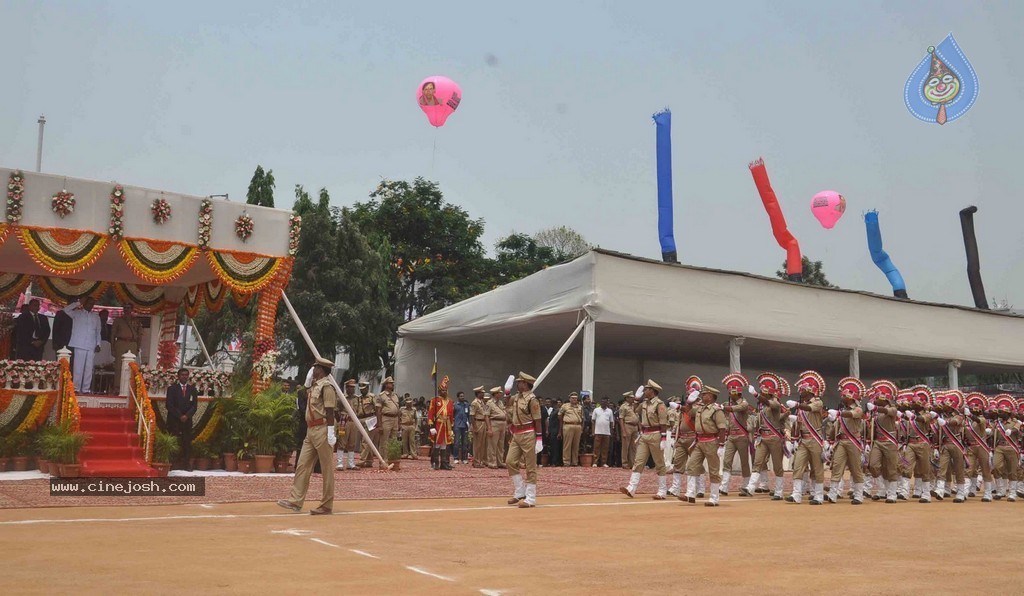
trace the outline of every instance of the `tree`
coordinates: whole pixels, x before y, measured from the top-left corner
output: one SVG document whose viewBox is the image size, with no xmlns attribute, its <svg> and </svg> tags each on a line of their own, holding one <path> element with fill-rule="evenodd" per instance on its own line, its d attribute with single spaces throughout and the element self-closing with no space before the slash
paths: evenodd
<svg viewBox="0 0 1024 596">
<path fill-rule="evenodd" d="M 513 233 L 508 236 L 499 240 L 496 244 L 496 255 L 492 268 L 492 284 L 496 286 L 506 284 L 534 273 L 547 267 L 566 260 L 553 249 L 547 246 L 540 246 L 536 240 L 525 234 Z"/>
<path fill-rule="evenodd" d="M 566 226 L 559 226 L 543 230 L 535 234 L 533 238 L 539 246 L 551 248 L 560 261 L 573 259 L 587 252 L 591 247 L 580 233 Z"/>
<path fill-rule="evenodd" d="M 838 287 L 828 281 L 824 273 L 822 261 L 812 261 L 806 256 L 802 256 L 802 283 L 817 286 L 829 288 L 834 288 Z M 782 279 L 788 279 L 785 262 L 783 262 L 781 270 L 776 271 L 776 276 Z"/>
<path fill-rule="evenodd" d="M 267 207 L 274 207 L 274 194 L 275 182 L 272 170 L 265 171 L 258 164 L 250 183 L 247 193 L 247 204 L 256 205 Z"/>
</svg>

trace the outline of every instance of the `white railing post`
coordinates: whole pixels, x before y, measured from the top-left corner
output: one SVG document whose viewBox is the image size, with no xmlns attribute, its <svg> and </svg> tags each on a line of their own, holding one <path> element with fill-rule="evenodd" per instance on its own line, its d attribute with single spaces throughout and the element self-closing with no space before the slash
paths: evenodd
<svg viewBox="0 0 1024 596">
<path fill-rule="evenodd" d="M 130 363 L 136 360 L 136 355 L 129 351 L 127 351 L 122 357 L 120 365 L 120 370 L 121 372 L 119 382 L 118 395 L 128 395 L 128 392 L 131 385 L 131 374 Z"/>
</svg>

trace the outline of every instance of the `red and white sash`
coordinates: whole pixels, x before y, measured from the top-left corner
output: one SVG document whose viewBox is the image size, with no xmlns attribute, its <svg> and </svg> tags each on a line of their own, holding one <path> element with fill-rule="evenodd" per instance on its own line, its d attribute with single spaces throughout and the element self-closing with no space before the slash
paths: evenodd
<svg viewBox="0 0 1024 596">
<path fill-rule="evenodd" d="M 860 440 L 851 432 L 841 414 L 839 417 L 839 421 L 846 438 L 850 440 L 860 452 L 863 452 L 864 448 Z"/>
<path fill-rule="evenodd" d="M 1002 421 L 997 421 L 996 425 L 1001 435 L 1008 444 L 1017 452 L 1018 456 L 1020 455 L 1021 451 L 1020 447 L 1010 438 L 1003 425 Z"/>
<path fill-rule="evenodd" d="M 974 430 L 973 424 L 968 420 L 966 425 L 973 439 L 976 443 L 984 448 L 988 453 L 992 453 L 993 449 L 989 447 L 986 440 L 985 440 Z"/>
<path fill-rule="evenodd" d="M 954 434 L 945 429 L 945 427 L 939 426 L 939 438 L 938 442 L 941 448 L 942 442 L 942 435 L 944 434 L 963 456 L 966 458 L 966 448 Z"/>
<path fill-rule="evenodd" d="M 898 446 L 899 442 L 894 435 L 877 424 L 877 420 L 876 419 L 875 430 L 881 433 L 883 440 L 889 441 Z"/>
<path fill-rule="evenodd" d="M 805 411 L 798 409 L 798 415 L 803 425 L 811 435 L 814 440 L 818 443 L 820 447 L 824 447 L 825 442 L 818 431 L 811 425 Z"/>
</svg>

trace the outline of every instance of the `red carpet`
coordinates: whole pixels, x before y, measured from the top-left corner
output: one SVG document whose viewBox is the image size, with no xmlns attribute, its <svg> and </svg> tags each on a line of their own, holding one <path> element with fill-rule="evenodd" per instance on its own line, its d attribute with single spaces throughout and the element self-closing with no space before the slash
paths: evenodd
<svg viewBox="0 0 1024 596">
<path fill-rule="evenodd" d="M 81 430 L 91 437 L 81 452 L 82 476 L 97 477 L 156 477 L 158 472 L 146 464 L 143 451 L 139 446 L 139 436 L 135 433 L 136 424 L 130 415 L 127 408 L 81 408 Z"/>
</svg>

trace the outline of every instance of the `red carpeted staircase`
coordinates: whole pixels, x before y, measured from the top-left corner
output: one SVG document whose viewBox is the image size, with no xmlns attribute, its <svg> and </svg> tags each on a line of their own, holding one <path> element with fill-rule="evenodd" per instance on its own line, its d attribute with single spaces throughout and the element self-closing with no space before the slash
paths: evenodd
<svg viewBox="0 0 1024 596">
<path fill-rule="evenodd" d="M 81 475 L 91 477 L 156 477 L 159 473 L 146 463 L 144 455 L 136 429 L 136 424 L 127 408 L 83 408 L 81 410 L 81 431 L 90 434 L 90 439 L 80 453 Z"/>
</svg>

